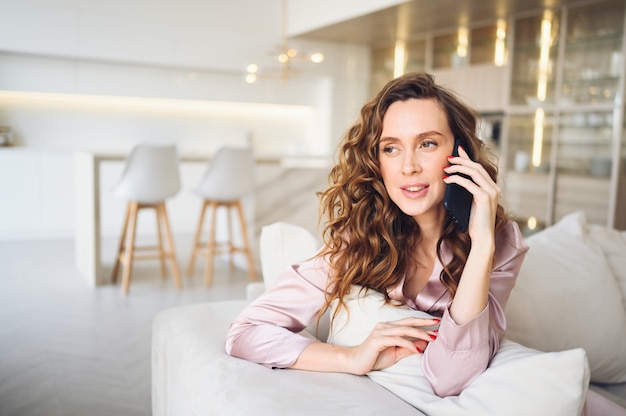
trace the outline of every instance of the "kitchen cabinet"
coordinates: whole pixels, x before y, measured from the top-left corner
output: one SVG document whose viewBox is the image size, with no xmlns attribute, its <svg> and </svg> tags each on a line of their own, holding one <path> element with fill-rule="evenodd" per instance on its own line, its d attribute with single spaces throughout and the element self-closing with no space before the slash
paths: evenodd
<svg viewBox="0 0 626 416">
<path fill-rule="evenodd" d="M 624 91 L 624 31 L 626 6 L 623 0 L 607 0 L 581 6 L 547 11 L 515 20 L 511 45 L 512 61 L 510 67 L 510 98 L 505 114 L 503 144 L 500 150 L 504 181 L 504 199 L 515 219 L 522 223 L 540 227 L 552 224 L 570 212 L 583 210 L 590 222 L 626 229 L 624 160 L 626 155 L 624 133 L 624 107 L 621 101 Z"/>
<path fill-rule="evenodd" d="M 394 68 L 396 61 L 396 45 L 384 45 L 371 49 L 371 73 L 370 92 L 372 96 L 378 92 L 388 81 L 394 78 Z M 427 52 L 428 48 L 428 43 L 427 39 L 419 39 L 408 41 L 403 44 L 398 44 L 397 47 L 403 49 L 403 58 L 404 72 L 415 72 L 424 71 L 427 65 L 428 56 Z"/>
</svg>

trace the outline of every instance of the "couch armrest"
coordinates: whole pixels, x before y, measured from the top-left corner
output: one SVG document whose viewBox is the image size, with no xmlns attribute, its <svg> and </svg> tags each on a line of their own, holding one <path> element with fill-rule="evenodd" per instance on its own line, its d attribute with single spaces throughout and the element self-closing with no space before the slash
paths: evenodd
<svg viewBox="0 0 626 416">
<path fill-rule="evenodd" d="M 224 339 L 228 327 L 248 301 L 242 300 L 198 304 L 179 307 L 161 312 L 154 318 L 152 344 L 152 410 L 154 416 L 205 415 L 321 415 L 339 414 L 360 416 L 392 413 L 396 416 L 423 414 L 365 376 L 360 377 L 347 374 L 310 372 L 294 370 L 272 370 L 263 366 L 229 356 L 224 351 Z"/>
</svg>

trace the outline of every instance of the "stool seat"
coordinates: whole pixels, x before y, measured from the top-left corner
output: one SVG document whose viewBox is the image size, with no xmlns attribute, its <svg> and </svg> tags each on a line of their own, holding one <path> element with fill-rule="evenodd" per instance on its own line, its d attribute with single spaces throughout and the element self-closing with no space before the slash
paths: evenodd
<svg viewBox="0 0 626 416">
<path fill-rule="evenodd" d="M 212 282 L 214 257 L 221 254 L 228 254 L 231 271 L 234 267 L 233 254 L 238 253 L 244 254 L 247 261 L 249 278 L 253 281 L 257 279 L 254 260 L 249 241 L 248 232 L 241 199 L 253 190 L 254 182 L 254 158 L 251 148 L 239 148 L 223 147 L 218 150 L 200 182 L 194 192 L 203 199 L 203 202 L 187 271 L 187 275 L 193 275 L 197 255 L 206 257 L 204 276 L 205 285 L 210 286 Z M 227 214 L 228 230 L 228 240 L 223 242 L 216 240 L 217 213 L 220 208 L 224 208 Z M 242 244 L 238 245 L 234 243 L 233 224 L 232 215 L 235 211 L 240 226 Z M 208 241 L 202 242 L 202 235 L 205 217 L 210 210 L 211 214 Z"/>
<path fill-rule="evenodd" d="M 181 278 L 172 235 L 166 208 L 166 199 L 175 195 L 180 189 L 180 182 L 177 151 L 174 145 L 163 146 L 142 144 L 134 147 L 127 159 L 124 171 L 115 189 L 116 196 L 127 200 L 127 208 L 112 276 L 112 282 L 116 283 L 120 266 L 123 266 L 122 292 L 128 294 L 130 285 L 132 265 L 135 260 L 159 259 L 161 263 L 161 272 L 164 277 L 167 272 L 165 260 L 170 260 L 175 284 L 178 289 L 182 286 Z M 136 246 L 136 240 L 137 222 L 140 211 L 146 209 L 154 209 L 157 221 L 157 246 Z M 163 243 L 163 232 L 167 241 L 167 250 Z M 136 252 L 149 252 L 141 256 Z"/>
</svg>

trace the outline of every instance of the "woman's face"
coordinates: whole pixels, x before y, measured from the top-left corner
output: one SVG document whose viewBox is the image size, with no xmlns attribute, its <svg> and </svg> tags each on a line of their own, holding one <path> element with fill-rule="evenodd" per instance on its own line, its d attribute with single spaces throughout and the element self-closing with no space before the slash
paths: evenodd
<svg viewBox="0 0 626 416">
<path fill-rule="evenodd" d="M 379 160 L 382 177 L 387 191 L 391 199 L 404 213 L 413 217 L 419 224 L 423 221 L 440 221 L 445 214 L 443 200 L 446 184 L 442 181 L 445 175 L 443 168 L 448 165 L 448 156 L 452 153 L 454 141 L 453 135 L 448 124 L 447 117 L 439 103 L 433 99 L 409 99 L 405 101 L 397 101 L 390 105 L 383 119 L 383 127 L 379 145 Z"/>
</svg>

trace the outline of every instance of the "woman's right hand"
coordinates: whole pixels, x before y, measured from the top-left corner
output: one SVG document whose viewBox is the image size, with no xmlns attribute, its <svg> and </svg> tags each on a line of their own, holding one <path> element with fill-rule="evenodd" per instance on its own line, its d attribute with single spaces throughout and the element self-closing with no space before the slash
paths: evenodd
<svg viewBox="0 0 626 416">
<path fill-rule="evenodd" d="M 425 327 L 433 327 L 439 323 L 439 319 L 411 318 L 405 318 L 397 321 L 381 322 L 377 323 L 375 327 L 363 343 L 350 349 L 347 356 L 349 372 L 354 374 L 361 375 L 373 370 L 378 370 L 390 367 L 401 359 L 410 355 L 423 352 L 428 344 L 436 339 L 438 330 L 426 330 Z"/>
</svg>

